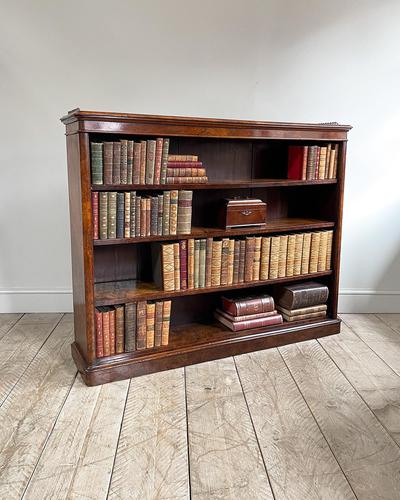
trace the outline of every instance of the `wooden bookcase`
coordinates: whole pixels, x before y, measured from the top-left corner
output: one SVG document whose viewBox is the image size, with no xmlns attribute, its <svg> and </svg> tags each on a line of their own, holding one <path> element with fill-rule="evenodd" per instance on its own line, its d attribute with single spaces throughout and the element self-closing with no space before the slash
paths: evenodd
<svg viewBox="0 0 400 500">
<path fill-rule="evenodd" d="M 75 341 L 72 345 L 72 355 L 85 383 L 94 385 L 252 351 L 339 333 L 340 323 L 337 312 L 343 197 L 347 136 L 350 126 L 333 124 L 280 123 L 94 112 L 75 109 L 61 120 L 66 126 L 72 253 Z M 332 270 L 313 274 L 225 286 L 169 292 L 158 289 L 152 282 L 152 268 L 148 250 L 152 241 L 176 241 L 184 238 L 217 237 L 256 234 L 275 234 L 333 227 Z M 91 202 L 91 192 L 104 190 L 148 192 L 182 188 L 193 190 L 193 228 L 191 236 L 155 236 L 118 240 L 93 240 Z M 199 155 L 207 170 L 209 184 L 159 185 L 91 185 L 90 158 L 90 142 L 106 140 L 126 138 L 137 140 L 164 137 L 170 137 L 170 153 Z M 233 289 L 268 293 L 276 283 L 287 283 L 310 279 L 319 281 L 329 286 L 328 317 L 323 320 L 281 324 L 277 327 L 260 328 L 234 333 L 212 319 L 212 313 L 222 292 Z M 165 298 L 172 298 L 170 342 L 168 346 L 96 359 L 94 310 L 98 306 Z M 337 179 L 306 181 L 287 180 L 288 144 L 316 144 L 330 142 L 339 144 Z M 236 195 L 255 196 L 267 201 L 268 219 L 267 228 L 222 230 L 216 227 L 215 205 L 220 199 Z"/>
</svg>

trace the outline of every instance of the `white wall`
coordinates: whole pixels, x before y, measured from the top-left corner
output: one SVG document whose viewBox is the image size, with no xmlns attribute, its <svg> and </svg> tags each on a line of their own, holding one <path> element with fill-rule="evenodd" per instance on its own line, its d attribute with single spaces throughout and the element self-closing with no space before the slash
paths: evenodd
<svg viewBox="0 0 400 500">
<path fill-rule="evenodd" d="M 398 28 L 400 2 L 394 1 L 241 0 L 163 1 L 48 0 L 22 1 L 0 0 L 0 84 L 1 88 L 0 151 L 0 311 L 70 310 L 71 304 L 71 283 L 66 162 L 64 129 L 58 118 L 74 107 L 98 110 L 288 121 L 337 121 L 354 125 L 350 135 L 344 224 L 341 310 L 400 311 L 400 186 L 399 147 L 400 32 Z"/>
</svg>

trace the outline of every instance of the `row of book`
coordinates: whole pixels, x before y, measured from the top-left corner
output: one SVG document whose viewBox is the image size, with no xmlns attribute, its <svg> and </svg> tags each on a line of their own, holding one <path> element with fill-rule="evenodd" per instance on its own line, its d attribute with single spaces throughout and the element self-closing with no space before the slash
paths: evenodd
<svg viewBox="0 0 400 500">
<path fill-rule="evenodd" d="M 301 180 L 315 180 L 332 179 L 336 178 L 337 173 L 338 153 L 339 148 L 338 144 L 332 144 L 330 143 L 324 146 L 305 146 L 295 145 L 289 146 L 288 159 L 288 179 Z"/>
<path fill-rule="evenodd" d="M 192 182 L 208 182 L 206 172 L 197 155 L 169 155 L 169 138 L 158 138 L 149 140 L 142 140 L 138 142 L 131 140 L 124 139 L 117 141 L 91 142 L 91 170 L 92 184 L 99 185 L 112 185 L 149 184 L 153 185 L 166 184 L 178 184 Z"/>
<path fill-rule="evenodd" d="M 327 307 L 326 303 L 329 295 L 328 287 L 320 283 L 312 282 L 307 282 L 292 285 L 276 287 L 274 294 L 275 298 L 266 294 L 256 296 L 233 298 L 221 297 L 221 305 L 214 313 L 215 319 L 234 332 L 254 328 L 270 326 L 287 322 L 322 319 L 326 317 Z"/>
<path fill-rule="evenodd" d="M 136 191 L 128 192 L 92 192 L 93 239 L 108 239 L 165 235 L 190 234 L 191 230 L 192 210 L 192 198 L 193 192 L 188 190 L 171 190 L 155 196 L 138 196 Z"/>
<path fill-rule="evenodd" d="M 130 303 L 123 305 L 96 307 L 95 311 L 96 357 L 101 358 L 107 356 L 168 345 L 169 341 L 171 306 L 171 300 L 164 301 L 140 301 L 136 303 Z"/>
<path fill-rule="evenodd" d="M 331 266 L 331 257 L 333 230 L 310 232 L 266 237 L 258 236 L 252 236 L 237 239 L 225 238 L 218 240 L 211 238 L 182 240 L 178 242 L 165 244 L 158 243 L 152 244 L 153 273 L 155 283 L 164 290 L 169 291 L 230 285 L 238 283 L 248 282 L 314 273 L 329 270 Z"/>
</svg>

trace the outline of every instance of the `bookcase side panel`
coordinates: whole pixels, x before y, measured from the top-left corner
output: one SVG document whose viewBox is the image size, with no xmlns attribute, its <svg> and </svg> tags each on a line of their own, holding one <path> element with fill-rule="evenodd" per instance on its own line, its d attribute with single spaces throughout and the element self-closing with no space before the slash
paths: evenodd
<svg viewBox="0 0 400 500">
<path fill-rule="evenodd" d="M 89 143 L 88 134 L 80 134 L 67 135 L 67 151 L 71 236 L 72 272 L 75 340 L 84 358 L 90 364 L 95 358 L 93 283 L 93 257 L 91 204 Z"/>
</svg>

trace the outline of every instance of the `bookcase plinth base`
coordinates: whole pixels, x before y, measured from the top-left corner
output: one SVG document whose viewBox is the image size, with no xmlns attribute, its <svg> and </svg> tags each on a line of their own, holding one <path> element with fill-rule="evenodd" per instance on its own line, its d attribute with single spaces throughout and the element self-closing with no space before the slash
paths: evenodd
<svg viewBox="0 0 400 500">
<path fill-rule="evenodd" d="M 115 359 L 105 358 L 91 365 L 88 364 L 82 355 L 76 343 L 71 345 L 73 359 L 85 383 L 89 386 L 93 386 L 143 375 L 231 356 L 308 340 L 331 335 L 339 333 L 341 320 L 337 319 L 327 319 L 310 323 L 300 323 L 293 325 L 286 323 L 278 328 L 262 330 L 263 329 L 253 330 L 248 333 L 233 334 L 229 332 L 223 337 L 219 337 L 214 341 L 210 337 L 203 343 L 180 346 L 175 349 L 154 350 L 148 353 L 144 352 L 127 353 L 119 356 L 115 356 Z"/>
</svg>

